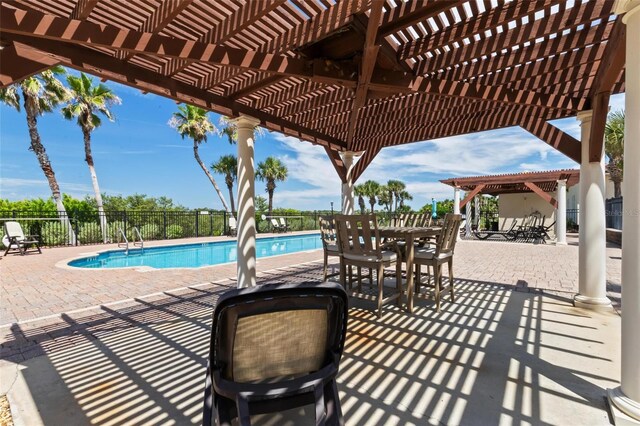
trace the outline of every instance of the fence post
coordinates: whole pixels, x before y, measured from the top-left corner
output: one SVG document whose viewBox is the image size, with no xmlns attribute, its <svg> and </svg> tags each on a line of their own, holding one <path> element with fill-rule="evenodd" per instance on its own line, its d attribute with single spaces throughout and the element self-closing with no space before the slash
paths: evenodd
<svg viewBox="0 0 640 426">
<path fill-rule="evenodd" d="M 227 232 L 227 223 L 228 217 L 227 219 L 227 214 L 226 210 L 224 211 L 223 212 L 223 224 L 222 235 L 225 235 Z"/>
<path fill-rule="evenodd" d="M 199 211 L 196 210 L 195 213 L 195 237 L 198 237 L 199 235 Z"/>
<path fill-rule="evenodd" d="M 167 239 L 167 214 L 166 210 L 163 210 L 163 223 L 164 235 L 164 239 Z"/>
<path fill-rule="evenodd" d="M 13 218 L 16 218 L 17 216 L 17 211 L 15 210 L 13 210 L 12 214 Z"/>
<path fill-rule="evenodd" d="M 126 237 L 127 234 L 128 224 L 127 210 L 123 211 L 123 224 L 124 228 L 123 231 Z"/>
</svg>

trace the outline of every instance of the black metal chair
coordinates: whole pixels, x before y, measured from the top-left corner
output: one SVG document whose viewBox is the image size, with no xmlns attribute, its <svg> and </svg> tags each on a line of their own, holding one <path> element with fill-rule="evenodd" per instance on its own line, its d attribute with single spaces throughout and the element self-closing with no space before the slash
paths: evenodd
<svg viewBox="0 0 640 426">
<path fill-rule="evenodd" d="M 241 425 L 249 425 L 251 415 L 275 412 L 314 403 L 316 424 L 341 425 L 343 421 L 335 380 L 346 337 L 348 298 L 343 288 L 337 283 L 304 283 L 267 285 L 229 291 L 221 296 L 214 310 L 206 382 L 203 425 L 230 425 L 235 417 Z"/>
</svg>

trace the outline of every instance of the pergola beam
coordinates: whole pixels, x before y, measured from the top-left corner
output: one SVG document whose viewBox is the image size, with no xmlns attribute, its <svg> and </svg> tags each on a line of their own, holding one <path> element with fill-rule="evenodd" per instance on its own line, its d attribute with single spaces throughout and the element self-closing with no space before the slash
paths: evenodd
<svg viewBox="0 0 640 426">
<path fill-rule="evenodd" d="M 363 154 L 358 161 L 353 167 L 351 174 L 352 179 L 352 183 L 356 184 L 355 183 L 377 155 L 380 151 L 381 147 L 377 146 L 371 147 L 365 150 Z"/>
<path fill-rule="evenodd" d="M 460 209 L 461 209 L 478 194 L 479 194 L 486 185 L 484 184 L 479 184 L 470 192 L 466 195 L 464 199 L 460 204 Z"/>
<path fill-rule="evenodd" d="M 343 183 L 347 183 L 347 170 L 343 160 L 338 151 L 336 151 L 325 146 L 325 150 L 330 160 L 342 182 Z"/>
<path fill-rule="evenodd" d="M 557 200 L 553 197 L 547 193 L 541 188 L 537 185 L 535 183 L 526 181 L 524 185 L 530 189 L 544 200 L 550 204 L 555 208 L 559 207 L 558 206 Z"/>
<path fill-rule="evenodd" d="M 438 1 L 430 0 L 416 0 L 407 2 L 400 2 L 400 5 L 389 11 L 385 16 L 378 32 L 378 38 L 380 39 L 399 30 L 403 29 L 428 19 L 437 15 L 441 12 L 462 3 L 462 1 L 454 0 L 442 0 Z"/>
<path fill-rule="evenodd" d="M 3 48 L 0 52 L 0 87 L 3 88 L 20 81 L 26 78 L 39 73 L 59 64 L 60 62 L 54 58 L 41 52 L 30 49 L 27 49 L 22 46 L 11 45 Z"/>
<path fill-rule="evenodd" d="M 58 62 L 69 67 L 90 72 L 100 77 L 186 103 L 194 104 L 227 116 L 236 117 L 242 114 L 253 117 L 261 121 L 261 125 L 270 130 L 278 131 L 288 135 L 337 150 L 343 150 L 347 147 L 345 142 L 261 111 L 178 81 L 124 61 L 78 46 L 70 46 L 63 43 L 57 43 L 41 39 L 30 39 L 25 36 L 13 44 L 28 43 L 23 45 L 25 49 L 31 47 L 54 55 Z"/>
<path fill-rule="evenodd" d="M 72 12 L 70 18 L 76 20 L 80 20 L 87 19 L 96 5 L 98 4 L 98 0 L 78 0 L 74 7 Z"/>
<path fill-rule="evenodd" d="M 565 155 L 578 163 L 581 163 L 581 145 L 579 141 L 546 121 L 537 117 L 528 117 L 519 125 L 524 129 Z"/>
</svg>

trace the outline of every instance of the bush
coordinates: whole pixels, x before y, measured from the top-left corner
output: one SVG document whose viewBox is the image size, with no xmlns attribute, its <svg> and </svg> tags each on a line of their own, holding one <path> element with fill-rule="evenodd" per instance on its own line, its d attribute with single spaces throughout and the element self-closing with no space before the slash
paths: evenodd
<svg viewBox="0 0 640 426">
<path fill-rule="evenodd" d="M 68 236 L 67 230 L 58 222 L 48 222 L 43 224 L 41 228 L 40 233 L 41 242 L 45 245 L 50 246 L 63 245 L 67 244 Z"/>
<path fill-rule="evenodd" d="M 114 221 L 109 223 L 108 224 L 107 229 L 108 237 L 112 243 L 116 243 L 121 240 L 121 236 L 119 230 L 120 228 L 125 232 L 127 239 L 131 240 L 131 235 L 129 231 L 125 227 L 123 221 Z"/>
<path fill-rule="evenodd" d="M 82 244 L 87 244 L 98 243 L 102 242 L 102 234 L 100 226 L 98 223 L 90 222 L 80 224 L 78 236 L 78 241 Z"/>
<path fill-rule="evenodd" d="M 145 240 L 163 239 L 162 231 L 158 225 L 152 223 L 148 223 L 139 228 L 141 236 Z"/>
<path fill-rule="evenodd" d="M 167 239 L 181 238 L 183 235 L 183 230 L 182 226 L 176 224 L 172 224 L 167 227 L 166 234 Z"/>
</svg>

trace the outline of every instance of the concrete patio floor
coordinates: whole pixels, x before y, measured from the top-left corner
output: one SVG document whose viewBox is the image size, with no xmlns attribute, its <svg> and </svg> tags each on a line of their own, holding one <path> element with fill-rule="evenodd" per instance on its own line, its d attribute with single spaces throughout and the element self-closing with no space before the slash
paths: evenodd
<svg viewBox="0 0 640 426">
<path fill-rule="evenodd" d="M 570 298 L 577 286 L 577 248 L 469 241 L 462 241 L 456 251 L 457 303 L 444 303 L 442 313 L 436 314 L 431 301 L 418 299 L 413 315 L 389 305 L 380 320 L 373 315 L 371 303 L 353 300 L 350 310 L 347 343 L 338 378 L 343 411 L 348 424 L 591 424 L 610 424 L 604 401 L 605 389 L 619 385 L 620 318 L 616 311 L 597 313 L 572 307 Z M 98 307 L 73 301 L 73 308 L 39 320 L 27 317 L 1 327 L 0 393 L 8 396 L 16 425 L 155 424 L 199 424 L 201 417 L 204 371 L 208 344 L 211 309 L 220 294 L 235 284 L 223 266 L 199 269 L 203 275 L 176 274 L 149 294 L 141 292 L 122 301 L 112 300 Z M 320 251 L 275 257 L 260 266 L 260 283 L 317 280 L 321 275 Z M 99 277 L 108 285 L 103 294 L 114 288 L 113 300 L 125 294 L 139 280 L 150 280 L 148 273 L 130 271 L 123 277 Z M 610 297 L 619 297 L 620 249 L 608 249 Z M 49 265 L 50 273 L 59 277 L 61 272 L 51 268 L 63 254 L 48 249 L 37 263 Z M 15 271 L 17 262 L 36 260 L 36 256 L 3 258 L 3 270 Z M 304 412 L 295 410 L 286 417 L 290 423 L 299 423 Z M 263 424 L 286 424 L 282 417 L 261 418 Z M 2 280 L 3 292 L 17 293 Z M 26 288 L 37 290 L 37 286 L 29 283 Z M 98 291 L 98 284 L 88 292 Z"/>
</svg>

